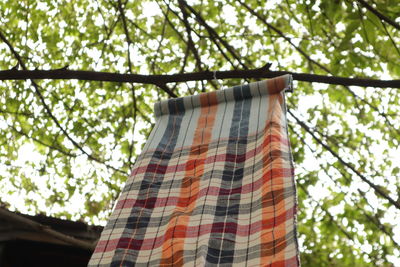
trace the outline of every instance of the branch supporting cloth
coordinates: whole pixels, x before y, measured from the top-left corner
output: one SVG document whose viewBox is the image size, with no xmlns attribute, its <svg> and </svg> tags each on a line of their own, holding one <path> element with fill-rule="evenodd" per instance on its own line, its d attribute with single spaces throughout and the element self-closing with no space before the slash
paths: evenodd
<svg viewBox="0 0 400 267">
<path fill-rule="evenodd" d="M 155 105 L 156 124 L 142 153 L 138 159 L 103 232 L 88 266 L 233 266 L 299 266 L 296 221 L 296 191 L 294 179 L 294 170 L 287 130 L 286 109 L 284 92 L 292 89 L 292 76 L 285 76 L 198 95 L 161 101 Z"/>
</svg>

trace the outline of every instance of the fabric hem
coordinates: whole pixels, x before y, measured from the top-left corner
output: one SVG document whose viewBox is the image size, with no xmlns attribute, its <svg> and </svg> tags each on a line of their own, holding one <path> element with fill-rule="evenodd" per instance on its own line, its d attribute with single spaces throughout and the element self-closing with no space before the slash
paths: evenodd
<svg viewBox="0 0 400 267">
<path fill-rule="evenodd" d="M 269 95 L 279 93 L 283 91 L 289 92 L 293 92 L 293 79 L 291 74 L 288 74 L 266 80 L 250 83 L 246 85 L 240 85 L 221 90 L 204 93 L 196 95 L 170 99 L 157 102 L 154 106 L 154 113 L 156 118 L 165 115 L 179 114 L 191 109 L 204 106 L 210 106 L 225 102 L 238 101 L 253 97 L 257 97 L 268 94 Z M 266 88 L 263 90 L 258 90 L 255 85 L 257 84 L 264 83 Z M 210 101 L 210 94 L 215 94 L 216 101 Z M 237 94 L 239 90 L 241 94 Z"/>
</svg>

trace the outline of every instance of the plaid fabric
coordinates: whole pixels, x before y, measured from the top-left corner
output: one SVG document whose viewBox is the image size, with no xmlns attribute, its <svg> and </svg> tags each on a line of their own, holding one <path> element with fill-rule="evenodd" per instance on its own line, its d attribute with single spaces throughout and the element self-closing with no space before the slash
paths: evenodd
<svg viewBox="0 0 400 267">
<path fill-rule="evenodd" d="M 292 76 L 286 75 L 277 78 L 198 95 L 162 101 L 155 105 L 156 124 L 123 190 L 115 208 L 103 232 L 88 266 L 211 266 L 215 265 L 228 266 L 299 266 L 295 219 L 296 209 L 296 192 L 293 175 L 294 171 L 287 131 L 284 91 L 291 88 Z"/>
</svg>

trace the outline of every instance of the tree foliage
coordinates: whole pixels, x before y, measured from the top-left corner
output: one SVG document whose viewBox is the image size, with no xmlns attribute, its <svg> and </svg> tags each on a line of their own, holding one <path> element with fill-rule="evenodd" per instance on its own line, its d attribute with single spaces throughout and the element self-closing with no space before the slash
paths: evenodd
<svg viewBox="0 0 400 267">
<path fill-rule="evenodd" d="M 61 0 L 0 1 L 0 69 L 53 69 L 64 68 L 125 73 L 166 74 L 210 70 L 253 69 L 272 62 L 272 69 L 348 77 L 369 77 L 379 79 L 398 79 L 400 75 L 400 6 L 396 0 L 349 1 L 345 0 L 267 1 L 244 0 L 232 1 L 207 1 Z M 168 97 L 167 89 L 180 96 L 219 89 L 217 81 L 152 85 L 68 80 L 0 81 L 0 184 L 2 201 L 13 208 L 24 212 L 43 213 L 70 219 L 83 219 L 93 223 L 104 222 L 109 214 L 132 165 L 153 125 L 152 104 Z M 400 181 L 399 144 L 400 140 L 399 89 L 361 88 L 298 82 L 293 93 L 287 95 L 289 129 L 295 161 L 299 203 L 298 226 L 303 266 L 388 266 L 400 257 Z M 225 87 L 246 81 L 231 78 L 222 82 Z"/>
</svg>

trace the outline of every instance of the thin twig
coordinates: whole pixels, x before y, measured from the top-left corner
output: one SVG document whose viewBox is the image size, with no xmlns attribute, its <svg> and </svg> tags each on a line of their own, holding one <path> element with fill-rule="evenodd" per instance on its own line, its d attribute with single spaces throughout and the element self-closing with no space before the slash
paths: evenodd
<svg viewBox="0 0 400 267">
<path fill-rule="evenodd" d="M 338 160 L 340 163 L 348 168 L 365 182 L 372 188 L 373 188 L 376 193 L 385 199 L 389 201 L 389 203 L 396 207 L 396 208 L 400 210 L 400 203 L 397 202 L 387 194 L 379 187 L 372 182 L 365 176 L 361 173 L 353 166 L 347 162 L 342 159 L 331 147 L 326 144 L 319 138 L 316 135 L 307 124 L 306 124 L 298 118 L 293 113 L 289 108 L 288 112 L 304 130 L 310 134 L 316 142 L 320 145 Z"/>
<path fill-rule="evenodd" d="M 104 161 L 97 158 L 90 154 L 81 147 L 68 133 L 53 114 L 50 107 L 46 104 L 45 99 L 39 88 L 39 85 L 31 78 L 30 78 L 36 94 L 44 108 L 47 114 L 60 130 L 74 146 L 84 154 L 91 160 L 102 164 L 109 168 L 122 173 L 126 173 L 125 172 L 108 164 Z M 0 30 L 0 38 L 9 48 L 11 52 L 16 58 L 23 71 L 28 71 L 26 66 L 20 55 L 16 51 L 12 45 Z M 65 71 L 65 69 L 61 69 L 61 71 Z"/>
<path fill-rule="evenodd" d="M 396 28 L 398 30 L 400 30 L 400 24 L 397 23 L 391 19 L 381 13 L 365 1 L 363 0 L 357 0 L 360 4 L 366 8 L 375 15 L 382 20 Z"/>
</svg>

